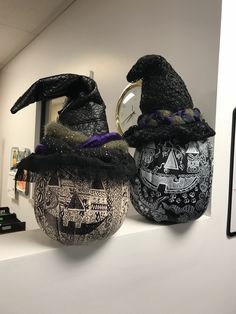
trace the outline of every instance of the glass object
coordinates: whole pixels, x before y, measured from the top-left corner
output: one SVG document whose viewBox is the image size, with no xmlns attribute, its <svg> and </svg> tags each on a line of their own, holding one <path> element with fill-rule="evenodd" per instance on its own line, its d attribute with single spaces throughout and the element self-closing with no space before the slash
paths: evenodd
<svg viewBox="0 0 236 314">
<path fill-rule="evenodd" d="M 118 131 L 121 135 L 130 127 L 133 125 L 137 124 L 137 120 L 141 112 L 139 107 L 140 103 L 141 91 L 141 81 L 137 81 L 137 82 L 129 84 L 124 90 L 121 95 L 119 99 L 117 104 L 116 115 L 116 123 Z"/>
</svg>

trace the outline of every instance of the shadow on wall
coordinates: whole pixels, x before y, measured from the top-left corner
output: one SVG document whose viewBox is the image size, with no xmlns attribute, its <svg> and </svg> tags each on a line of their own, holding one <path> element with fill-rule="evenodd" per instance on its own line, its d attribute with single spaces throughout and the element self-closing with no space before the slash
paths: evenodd
<svg viewBox="0 0 236 314">
<path fill-rule="evenodd" d="M 179 224 L 169 225 L 165 227 L 168 227 L 169 231 L 173 233 L 177 236 L 181 236 L 186 234 L 186 233 L 190 231 L 190 230 L 193 226 L 196 221 L 190 221 L 190 222 Z"/>
</svg>

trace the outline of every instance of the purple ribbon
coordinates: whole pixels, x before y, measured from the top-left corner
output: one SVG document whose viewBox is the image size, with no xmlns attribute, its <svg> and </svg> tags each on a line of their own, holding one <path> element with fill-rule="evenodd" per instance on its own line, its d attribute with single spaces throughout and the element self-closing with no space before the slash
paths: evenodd
<svg viewBox="0 0 236 314">
<path fill-rule="evenodd" d="M 78 150 L 84 148 L 100 147 L 101 146 L 104 144 L 113 140 L 121 140 L 122 138 L 119 134 L 114 132 L 109 132 L 111 133 L 105 133 L 98 135 L 99 134 L 94 135 L 89 138 L 83 143 L 82 144 L 78 144 L 73 148 L 76 150 Z M 48 150 L 47 146 L 43 144 L 38 144 L 35 149 L 35 153 L 38 154 L 46 154 Z"/>
<path fill-rule="evenodd" d="M 113 140 L 121 140 L 122 138 L 119 134 L 114 132 L 109 132 L 111 133 L 106 133 L 98 135 L 98 134 L 92 136 L 87 140 L 83 143 L 79 145 L 76 145 L 76 148 L 80 149 L 83 148 L 94 147 L 98 147 L 104 144 Z"/>
</svg>

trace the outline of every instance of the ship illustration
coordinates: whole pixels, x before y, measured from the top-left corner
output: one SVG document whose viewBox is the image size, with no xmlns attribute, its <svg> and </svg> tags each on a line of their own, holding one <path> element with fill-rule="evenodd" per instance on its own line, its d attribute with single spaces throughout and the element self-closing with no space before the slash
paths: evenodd
<svg viewBox="0 0 236 314">
<path fill-rule="evenodd" d="M 195 187 L 198 183 L 200 179 L 198 175 L 196 175 L 199 171 L 199 152 L 194 142 L 189 142 L 188 148 L 186 152 L 187 162 L 187 174 L 180 174 L 177 176 L 173 174 L 167 174 L 171 170 L 179 170 L 178 162 L 176 158 L 175 153 L 173 148 L 171 148 L 168 156 L 166 161 L 163 166 L 165 173 L 156 173 L 144 167 L 140 169 L 140 176 L 145 185 L 146 185 L 153 190 L 157 190 L 161 185 L 164 186 L 164 193 L 183 193 L 187 192 Z"/>
</svg>

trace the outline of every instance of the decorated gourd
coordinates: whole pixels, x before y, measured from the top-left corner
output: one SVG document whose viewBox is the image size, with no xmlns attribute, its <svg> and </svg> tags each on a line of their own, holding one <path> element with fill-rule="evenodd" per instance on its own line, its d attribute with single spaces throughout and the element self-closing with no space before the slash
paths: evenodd
<svg viewBox="0 0 236 314">
<path fill-rule="evenodd" d="M 134 157 L 138 171 L 132 182 L 131 193 L 131 200 L 134 207 L 139 213 L 149 219 L 159 223 L 168 224 L 186 222 L 200 217 L 207 208 L 210 196 L 212 176 L 212 146 L 208 138 L 216 134 L 205 121 L 199 109 L 193 107 L 193 102 L 184 82 L 162 55 L 148 55 L 139 59 L 129 72 L 127 76 L 128 81 L 132 82 L 142 79 L 142 90 L 140 104 L 141 114 L 138 119 L 137 125 L 131 127 L 125 132 L 124 136 L 130 146 L 136 148 Z"/>
<path fill-rule="evenodd" d="M 62 96 L 67 96 L 63 109 L 58 112 L 58 118 L 56 122 L 50 122 L 45 128 L 45 134 L 40 144 L 36 146 L 35 152 L 21 161 L 18 165 L 16 180 L 26 180 L 30 182 L 35 182 L 34 207 L 36 219 L 40 227 L 49 237 L 67 245 L 85 243 L 90 241 L 108 238 L 118 230 L 124 219 L 128 209 L 129 179 L 135 173 L 135 165 L 133 159 L 128 153 L 128 146 L 117 133 L 109 132 L 106 117 L 105 106 L 94 81 L 88 77 L 72 74 L 62 74 L 41 79 L 32 85 L 17 101 L 10 111 L 14 113 L 31 103 L 38 101 L 51 99 Z"/>
</svg>

